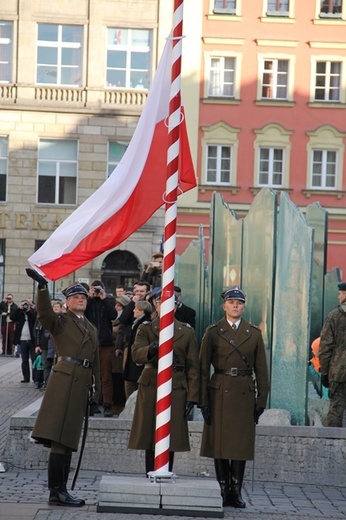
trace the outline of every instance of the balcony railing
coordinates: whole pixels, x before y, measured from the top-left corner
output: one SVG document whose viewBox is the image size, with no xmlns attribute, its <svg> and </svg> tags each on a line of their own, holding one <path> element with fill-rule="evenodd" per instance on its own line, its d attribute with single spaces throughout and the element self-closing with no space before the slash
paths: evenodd
<svg viewBox="0 0 346 520">
<path fill-rule="evenodd" d="M 50 108 L 66 108 L 66 104 L 71 108 L 81 109 L 122 110 L 126 109 L 135 110 L 142 110 L 148 95 L 148 90 L 120 89 L 75 88 L 68 87 L 52 86 L 16 85 L 0 84 L 0 105 L 15 105 L 19 108 L 29 105 L 33 108 L 38 105 L 41 109 L 45 107 Z"/>
</svg>

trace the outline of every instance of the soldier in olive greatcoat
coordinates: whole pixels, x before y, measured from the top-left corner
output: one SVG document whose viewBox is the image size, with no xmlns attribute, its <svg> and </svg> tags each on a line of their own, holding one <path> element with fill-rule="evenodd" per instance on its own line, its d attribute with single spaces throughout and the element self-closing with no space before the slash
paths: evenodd
<svg viewBox="0 0 346 520">
<path fill-rule="evenodd" d="M 145 365 L 138 381 L 138 391 L 133 421 L 128 445 L 129 449 L 145 450 L 146 464 L 146 473 L 154 470 L 155 427 L 156 421 L 156 406 L 160 317 L 150 322 L 143 323 L 139 326 L 132 349 L 132 357 L 135 363 Z M 194 404 L 198 404 L 199 398 L 199 365 L 197 341 L 192 327 L 174 319 L 172 383 L 171 404 L 170 439 L 170 472 L 172 468 L 174 451 L 190 451 L 188 432 L 187 417 L 191 411 Z M 155 294 L 151 300 L 159 317 L 161 304 L 161 288 L 156 288 L 151 292 Z"/>
<path fill-rule="evenodd" d="M 328 412 L 325 425 L 332 427 L 342 427 L 343 415 L 346 405 L 346 281 L 338 284 L 339 293 L 338 298 L 340 305 L 329 313 L 324 324 L 321 334 L 319 359 L 321 366 L 321 378 L 323 386 L 329 388 L 328 393 L 330 399 Z"/>
<path fill-rule="evenodd" d="M 267 365 L 265 351 L 260 329 L 241 319 L 245 309 L 245 293 L 236 287 L 223 292 L 225 317 L 216 324 L 208 327 L 202 341 L 200 357 L 201 377 L 200 408 L 205 421 L 203 431 L 200 455 L 214 459 L 216 476 L 220 486 L 224 504 L 243 509 L 246 505 L 241 496 L 241 492 L 246 460 L 254 460 L 255 423 L 265 408 L 269 387 Z M 214 370 L 211 376 L 212 366 Z"/>
<path fill-rule="evenodd" d="M 67 491 L 66 487 L 71 461 L 72 452 L 77 450 L 90 391 L 94 383 L 98 394 L 100 387 L 99 358 L 97 330 L 84 316 L 88 294 L 86 290 L 81 284 L 75 283 L 63 291 L 66 298 L 67 312 L 58 314 L 53 311 L 50 299 L 46 280 L 34 270 L 27 268 L 27 274 L 39 283 L 36 302 L 37 310 L 37 317 L 43 327 L 52 334 L 58 358 L 57 362 L 53 368 L 33 430 L 32 435 L 36 442 L 50 448 L 48 467 L 48 486 L 50 490 L 49 503 L 53 504 L 77 507 L 83 506 L 85 502 L 70 495 Z"/>
</svg>

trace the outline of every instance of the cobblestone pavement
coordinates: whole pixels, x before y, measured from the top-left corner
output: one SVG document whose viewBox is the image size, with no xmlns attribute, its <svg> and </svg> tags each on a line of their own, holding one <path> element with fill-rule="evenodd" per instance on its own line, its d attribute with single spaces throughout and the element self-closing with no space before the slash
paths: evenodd
<svg viewBox="0 0 346 520">
<path fill-rule="evenodd" d="M 136 520 L 169 520 L 187 520 L 191 517 L 156 515 L 146 515 L 115 513 L 96 513 L 100 478 L 106 473 L 81 470 L 74 493 L 80 498 L 86 499 L 86 507 L 76 509 L 47 506 L 47 477 L 46 472 L 34 470 L 27 471 L 19 467 L 8 467 L 7 472 L 0 472 L 0 520 Z M 243 496 L 247 504 L 246 510 L 236 510 L 232 508 L 224 508 L 225 519 L 252 520 L 304 520 L 333 520 L 346 518 L 346 487 L 296 485 L 277 482 L 256 482 L 253 493 L 249 482 L 245 482 Z M 6 466 L 6 462 L 2 456 L 4 449 L 11 415 L 24 408 L 37 399 L 40 393 L 32 384 L 21 384 L 20 359 L 0 355 L 0 461 Z"/>
</svg>

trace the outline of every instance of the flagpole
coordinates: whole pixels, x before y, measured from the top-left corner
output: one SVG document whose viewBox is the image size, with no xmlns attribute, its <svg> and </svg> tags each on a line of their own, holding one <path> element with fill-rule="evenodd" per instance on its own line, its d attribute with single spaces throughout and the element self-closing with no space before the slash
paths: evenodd
<svg viewBox="0 0 346 520">
<path fill-rule="evenodd" d="M 180 91 L 181 79 L 182 32 L 183 18 L 183 0 L 174 0 L 174 7 L 172 41 L 172 66 L 168 126 L 167 176 L 165 198 L 164 258 L 163 263 L 162 298 L 160 318 L 159 352 L 158 367 L 156 416 L 155 449 L 155 460 L 154 467 L 156 476 L 163 475 L 169 475 L 169 458 L 172 380 L 174 321 L 174 284 L 176 233 L 177 202 L 180 145 L 179 138 L 179 128 L 182 116 L 181 109 L 181 95 Z"/>
</svg>

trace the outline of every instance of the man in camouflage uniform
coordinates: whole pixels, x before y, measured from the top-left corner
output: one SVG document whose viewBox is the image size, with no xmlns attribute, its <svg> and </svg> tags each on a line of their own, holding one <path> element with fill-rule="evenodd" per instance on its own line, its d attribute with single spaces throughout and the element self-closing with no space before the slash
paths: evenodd
<svg viewBox="0 0 346 520">
<path fill-rule="evenodd" d="M 335 427 L 341 427 L 343 414 L 346 407 L 346 282 L 341 282 L 338 286 L 339 293 L 338 298 L 340 305 L 328 314 L 321 333 L 320 350 L 321 378 L 323 385 L 329 389 L 330 404 L 325 425 Z"/>
</svg>

